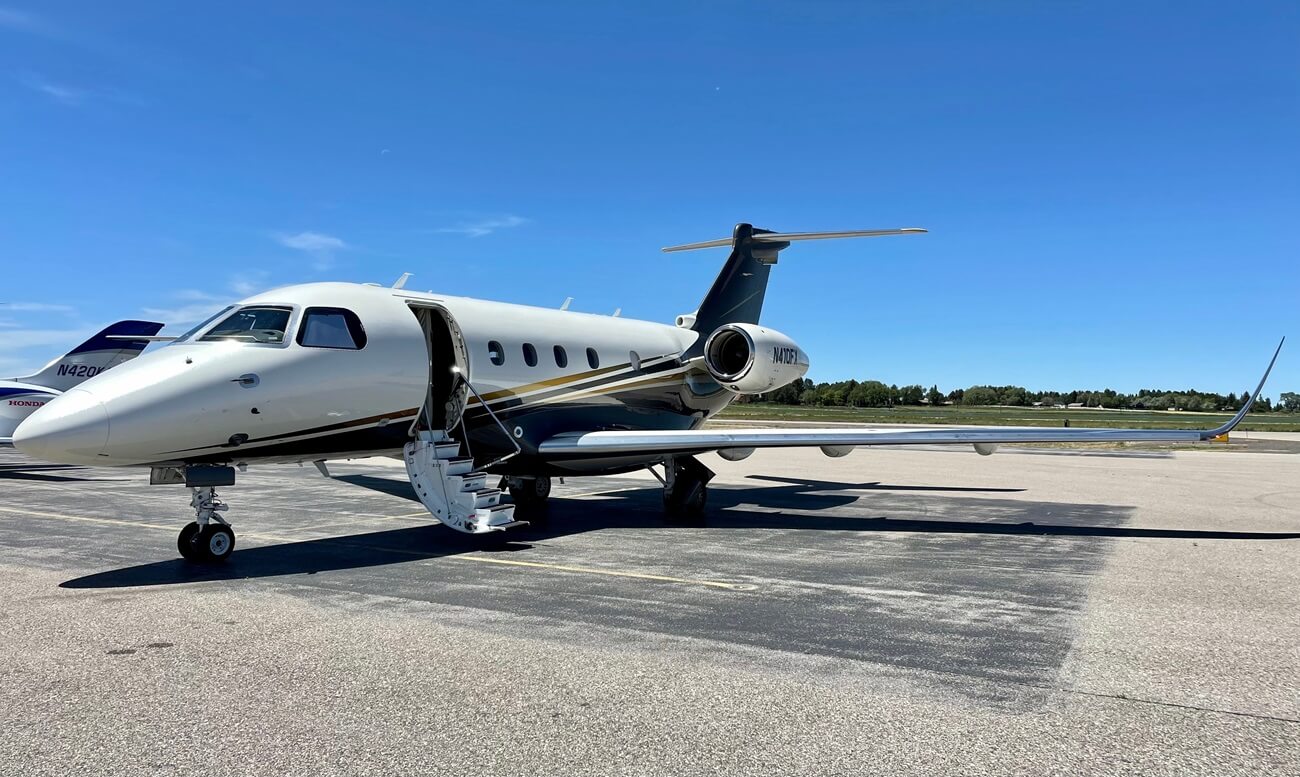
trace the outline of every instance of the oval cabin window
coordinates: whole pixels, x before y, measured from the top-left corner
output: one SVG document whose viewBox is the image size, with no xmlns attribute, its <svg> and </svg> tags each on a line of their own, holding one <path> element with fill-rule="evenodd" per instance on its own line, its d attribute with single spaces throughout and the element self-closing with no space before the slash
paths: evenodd
<svg viewBox="0 0 1300 777">
<path fill-rule="evenodd" d="M 522 348 L 523 356 L 526 366 L 533 367 L 537 366 L 538 360 L 537 352 L 532 343 L 523 343 Z"/>
<path fill-rule="evenodd" d="M 588 347 L 586 351 L 587 360 L 592 370 L 599 368 L 599 357 L 595 349 Z"/>
<path fill-rule="evenodd" d="M 504 365 L 504 351 L 500 343 L 496 341 L 489 341 L 488 346 L 488 355 L 490 360 L 494 365 L 499 366 Z"/>
<path fill-rule="evenodd" d="M 564 348 L 557 344 L 554 348 L 554 358 L 557 367 L 562 368 L 567 367 L 568 361 L 567 354 Z"/>
</svg>

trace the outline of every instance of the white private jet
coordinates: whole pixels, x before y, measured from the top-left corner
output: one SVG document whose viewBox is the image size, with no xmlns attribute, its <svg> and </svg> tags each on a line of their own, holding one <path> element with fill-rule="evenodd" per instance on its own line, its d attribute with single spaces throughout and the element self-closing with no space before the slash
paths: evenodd
<svg viewBox="0 0 1300 777">
<path fill-rule="evenodd" d="M 326 474 L 325 460 L 400 454 L 418 497 L 438 521 L 457 531 L 482 535 L 518 526 L 515 508 L 535 508 L 548 497 L 551 476 L 612 474 L 663 466 L 664 505 L 670 516 L 699 516 L 712 472 L 695 457 L 709 450 L 735 462 L 761 447 L 816 446 L 829 456 L 843 456 L 858 445 L 969 444 L 986 456 L 1000 443 L 1092 441 L 1200 441 L 1223 435 L 1243 419 L 1249 404 L 1221 428 L 1206 430 L 1039 428 L 884 430 L 850 428 L 707 430 L 701 426 L 738 396 L 768 392 L 805 375 L 809 358 L 789 337 L 758 323 L 770 272 L 779 252 L 795 241 L 920 233 L 921 229 L 779 234 L 740 223 L 731 238 L 673 247 L 669 251 L 731 246 L 730 257 L 695 313 L 678 317 L 675 325 L 407 291 L 405 274 L 393 287 L 318 282 L 259 293 L 220 312 L 169 345 L 68 391 L 28 418 L 15 432 L 14 443 L 26 455 L 61 463 L 151 467 L 151 483 L 188 485 L 195 516 L 178 538 L 179 553 L 194 561 L 223 560 L 233 549 L 234 537 L 215 489 L 235 483 L 236 469 L 263 462 L 314 462 Z M 487 487 L 489 473 L 503 477 L 497 488 Z M 502 488 L 508 488 L 515 504 L 501 504 Z"/>
<path fill-rule="evenodd" d="M 15 428 L 29 416 L 57 396 L 102 372 L 138 356 L 164 325 L 156 322 L 128 320 L 115 322 L 63 356 L 52 361 L 40 371 L 31 375 L 0 381 L 0 446 L 10 446 Z"/>
</svg>

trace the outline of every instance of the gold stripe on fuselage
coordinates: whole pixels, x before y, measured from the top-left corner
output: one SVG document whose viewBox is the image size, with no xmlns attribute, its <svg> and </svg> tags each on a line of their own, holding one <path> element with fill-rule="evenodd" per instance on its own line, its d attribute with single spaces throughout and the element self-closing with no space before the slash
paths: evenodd
<svg viewBox="0 0 1300 777">
<path fill-rule="evenodd" d="M 578 390 L 531 401 L 525 399 L 518 405 L 497 412 L 511 414 L 542 406 L 622 393 L 629 390 L 641 390 L 657 387 L 673 388 L 684 385 L 683 375 L 690 368 L 681 368 L 672 372 L 649 376 L 633 382 Z"/>
<path fill-rule="evenodd" d="M 561 376 L 518 386 L 508 389 L 502 389 L 484 394 L 482 398 L 484 402 L 490 402 L 497 399 L 516 397 L 521 394 L 544 388 L 556 387 L 610 373 L 630 367 L 630 363 L 625 363 L 620 365 L 616 365 L 566 376 Z M 472 398 L 468 404 L 478 404 L 477 398 Z"/>
<path fill-rule="evenodd" d="M 628 363 L 621 364 L 566 376 L 561 376 L 505 389 L 501 389 L 487 393 L 482 396 L 483 403 L 491 404 L 500 400 L 517 399 L 524 401 L 524 395 L 547 389 L 559 388 L 602 376 L 613 376 L 617 373 L 630 370 L 632 365 Z M 673 357 L 657 357 L 645 360 L 642 364 L 643 370 L 660 365 Z M 467 408 L 481 405 L 477 397 L 471 397 L 466 404 Z M 663 376 L 670 373 L 660 372 L 655 375 Z M 622 380 L 635 376 L 629 375 Z"/>
</svg>

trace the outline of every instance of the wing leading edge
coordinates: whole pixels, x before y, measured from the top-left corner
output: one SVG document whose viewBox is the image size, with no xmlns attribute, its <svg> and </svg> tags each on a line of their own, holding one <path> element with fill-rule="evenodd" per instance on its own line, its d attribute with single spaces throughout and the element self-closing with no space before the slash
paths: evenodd
<svg viewBox="0 0 1300 777">
<path fill-rule="evenodd" d="M 540 454 L 558 456 L 611 456 L 641 453 L 685 454 L 733 448 L 804 447 L 824 446 L 829 448 L 880 445 L 937 444 L 966 444 L 985 445 L 1054 442 L 1192 442 L 1209 440 L 1227 434 L 1244 419 L 1263 387 L 1284 343 L 1283 338 L 1251 398 L 1231 420 L 1217 428 L 1202 430 L 1150 429 L 1042 428 L 1009 427 L 997 428 L 909 429 L 764 429 L 657 431 L 602 431 L 552 437 L 539 446 Z"/>
</svg>

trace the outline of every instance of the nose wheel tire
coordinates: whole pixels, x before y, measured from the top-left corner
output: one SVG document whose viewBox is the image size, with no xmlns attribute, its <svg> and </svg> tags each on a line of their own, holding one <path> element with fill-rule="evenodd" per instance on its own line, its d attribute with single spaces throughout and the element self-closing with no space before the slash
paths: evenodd
<svg viewBox="0 0 1300 777">
<path fill-rule="evenodd" d="M 182 529 L 178 537 L 178 549 L 183 558 L 197 562 L 218 562 L 226 560 L 233 551 L 235 543 L 234 531 L 227 524 L 209 523 L 206 527 L 202 527 L 196 522 L 191 522 Z"/>
</svg>

